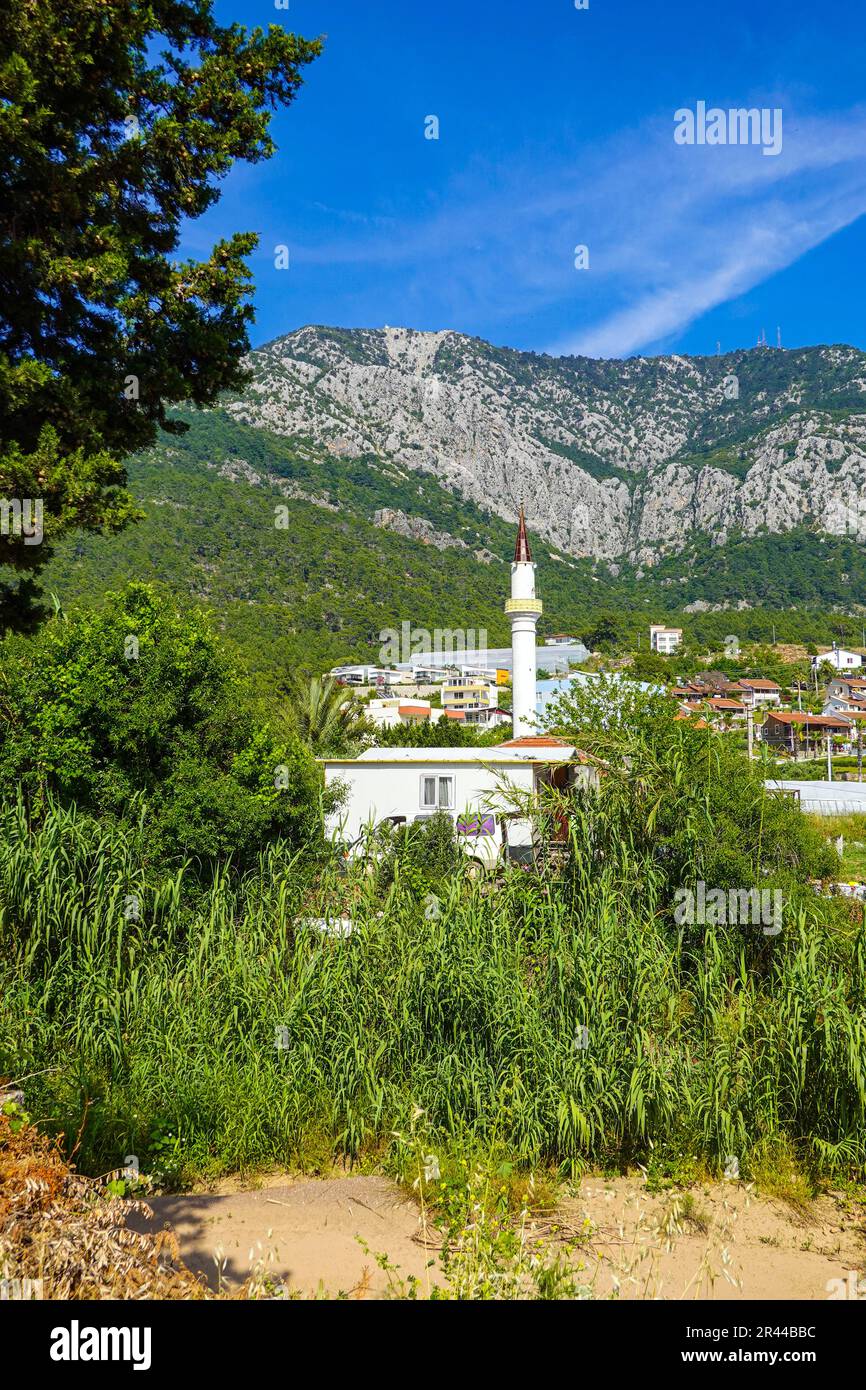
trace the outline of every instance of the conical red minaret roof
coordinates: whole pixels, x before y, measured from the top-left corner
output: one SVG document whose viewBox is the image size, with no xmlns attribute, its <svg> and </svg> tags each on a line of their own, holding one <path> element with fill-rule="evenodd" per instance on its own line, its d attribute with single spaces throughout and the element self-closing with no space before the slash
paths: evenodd
<svg viewBox="0 0 866 1390">
<path fill-rule="evenodd" d="M 519 521 L 518 532 L 516 541 L 514 559 L 515 563 L 520 562 L 531 562 L 532 558 L 531 551 L 526 530 L 524 511 L 523 505 L 521 502 L 519 513 Z"/>
</svg>

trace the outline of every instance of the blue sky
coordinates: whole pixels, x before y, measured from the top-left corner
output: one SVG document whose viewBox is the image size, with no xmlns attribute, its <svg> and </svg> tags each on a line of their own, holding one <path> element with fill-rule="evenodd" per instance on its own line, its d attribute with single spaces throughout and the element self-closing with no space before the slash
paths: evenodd
<svg viewBox="0 0 866 1390">
<path fill-rule="evenodd" d="M 186 230 L 183 252 L 200 255 L 218 234 L 256 229 L 262 241 L 251 262 L 257 284 L 255 345 L 307 323 L 452 329 L 518 348 L 613 357 L 664 352 L 709 353 L 753 346 L 762 327 L 772 343 L 780 325 L 784 346 L 848 341 L 866 349 L 866 9 L 861 0 L 730 0 L 719 4 L 591 0 L 584 11 L 563 0 L 291 0 L 288 11 L 258 0 L 217 0 L 221 22 L 276 23 L 327 42 L 295 104 L 273 121 L 279 151 L 271 162 L 234 169 L 218 206 Z M 701 102 L 723 110 L 739 107 L 782 109 L 782 151 L 769 157 L 756 145 L 677 145 L 673 113 Z M 289 246 L 290 269 L 274 268 L 274 247 Z M 424 139 L 426 116 L 439 117 L 439 140 Z M 577 245 L 589 248 L 589 269 L 574 269 Z"/>
</svg>

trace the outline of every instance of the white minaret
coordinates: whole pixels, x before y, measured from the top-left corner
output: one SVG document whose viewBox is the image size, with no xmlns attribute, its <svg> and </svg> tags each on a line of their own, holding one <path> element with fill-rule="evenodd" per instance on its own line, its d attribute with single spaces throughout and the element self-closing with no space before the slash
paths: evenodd
<svg viewBox="0 0 866 1390">
<path fill-rule="evenodd" d="M 542 602 L 535 597 L 535 565 L 532 560 L 525 524 L 524 510 L 521 503 L 514 561 L 511 567 L 511 597 L 505 602 L 505 612 L 511 618 L 512 645 L 513 738 L 535 733 L 536 705 L 536 626 L 542 611 Z"/>
</svg>

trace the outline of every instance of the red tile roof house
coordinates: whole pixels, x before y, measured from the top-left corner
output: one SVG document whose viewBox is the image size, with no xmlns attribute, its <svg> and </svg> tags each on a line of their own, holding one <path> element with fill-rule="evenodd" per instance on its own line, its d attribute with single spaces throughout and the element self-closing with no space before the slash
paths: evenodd
<svg viewBox="0 0 866 1390">
<path fill-rule="evenodd" d="M 762 741 L 778 749 L 785 749 L 795 758 L 818 754 L 825 750 L 828 734 L 832 738 L 851 736 L 852 724 L 848 718 L 840 715 L 818 715 L 794 711 L 769 711 L 760 732 Z"/>
<path fill-rule="evenodd" d="M 708 683 L 697 679 L 682 685 L 677 685 L 670 687 L 668 693 L 682 701 L 693 703 L 699 703 L 711 698 L 722 697 L 739 697 L 742 693 L 738 684 L 734 682 L 725 682 L 723 687 L 715 683 Z"/>
<path fill-rule="evenodd" d="M 431 704 L 426 701 L 412 702 L 394 697 L 373 699 L 366 708 L 367 718 L 380 728 L 388 728 L 398 725 L 422 723 L 431 720 Z"/>
<path fill-rule="evenodd" d="M 674 686 L 669 688 L 668 693 L 682 703 L 693 704 L 697 704 L 706 699 L 709 692 L 704 690 L 697 689 L 690 685 L 686 686 Z"/>
<path fill-rule="evenodd" d="M 746 708 L 754 709 L 759 707 L 776 706 L 781 705 L 781 688 L 776 682 L 764 679 L 753 679 L 741 678 L 739 682 L 740 696 Z"/>
<path fill-rule="evenodd" d="M 479 717 L 467 721 L 466 711 L 446 709 L 442 711 L 442 717 L 466 725 L 470 723 L 476 728 L 487 729 L 506 725 L 512 722 L 512 713 L 495 706 L 490 707 L 479 713 Z"/>
<path fill-rule="evenodd" d="M 741 698 L 743 691 L 740 682 L 729 680 L 720 673 L 711 673 L 702 675 L 677 686 L 671 687 L 669 693 L 683 699 L 698 701 L 716 697 Z"/>
<path fill-rule="evenodd" d="M 740 720 L 745 718 L 747 710 L 746 704 L 727 695 L 720 695 L 713 693 L 712 687 L 699 687 L 694 684 L 671 687 L 668 693 L 679 701 L 681 711 L 688 713 L 694 710 L 705 708 L 712 711 L 726 723 L 732 720 Z M 739 694 L 739 687 L 734 687 Z"/>
<path fill-rule="evenodd" d="M 730 680 L 722 671 L 708 670 L 693 678 L 688 684 L 693 690 L 702 690 L 714 695 L 726 695 L 739 694 L 740 690 L 739 682 Z"/>
<path fill-rule="evenodd" d="M 746 716 L 746 706 L 738 700 L 723 696 L 716 696 L 705 701 L 706 708 L 721 717 L 722 722 L 726 724 L 731 722 L 744 720 Z"/>
</svg>

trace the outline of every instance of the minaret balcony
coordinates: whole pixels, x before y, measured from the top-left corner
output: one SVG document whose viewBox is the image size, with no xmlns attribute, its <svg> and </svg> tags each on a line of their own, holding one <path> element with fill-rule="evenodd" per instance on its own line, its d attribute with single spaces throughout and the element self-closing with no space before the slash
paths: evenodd
<svg viewBox="0 0 866 1390">
<path fill-rule="evenodd" d="M 505 614 L 541 614 L 543 611 L 543 604 L 540 599 L 526 597 L 528 598 L 510 598 L 506 600 L 504 608 Z"/>
</svg>

